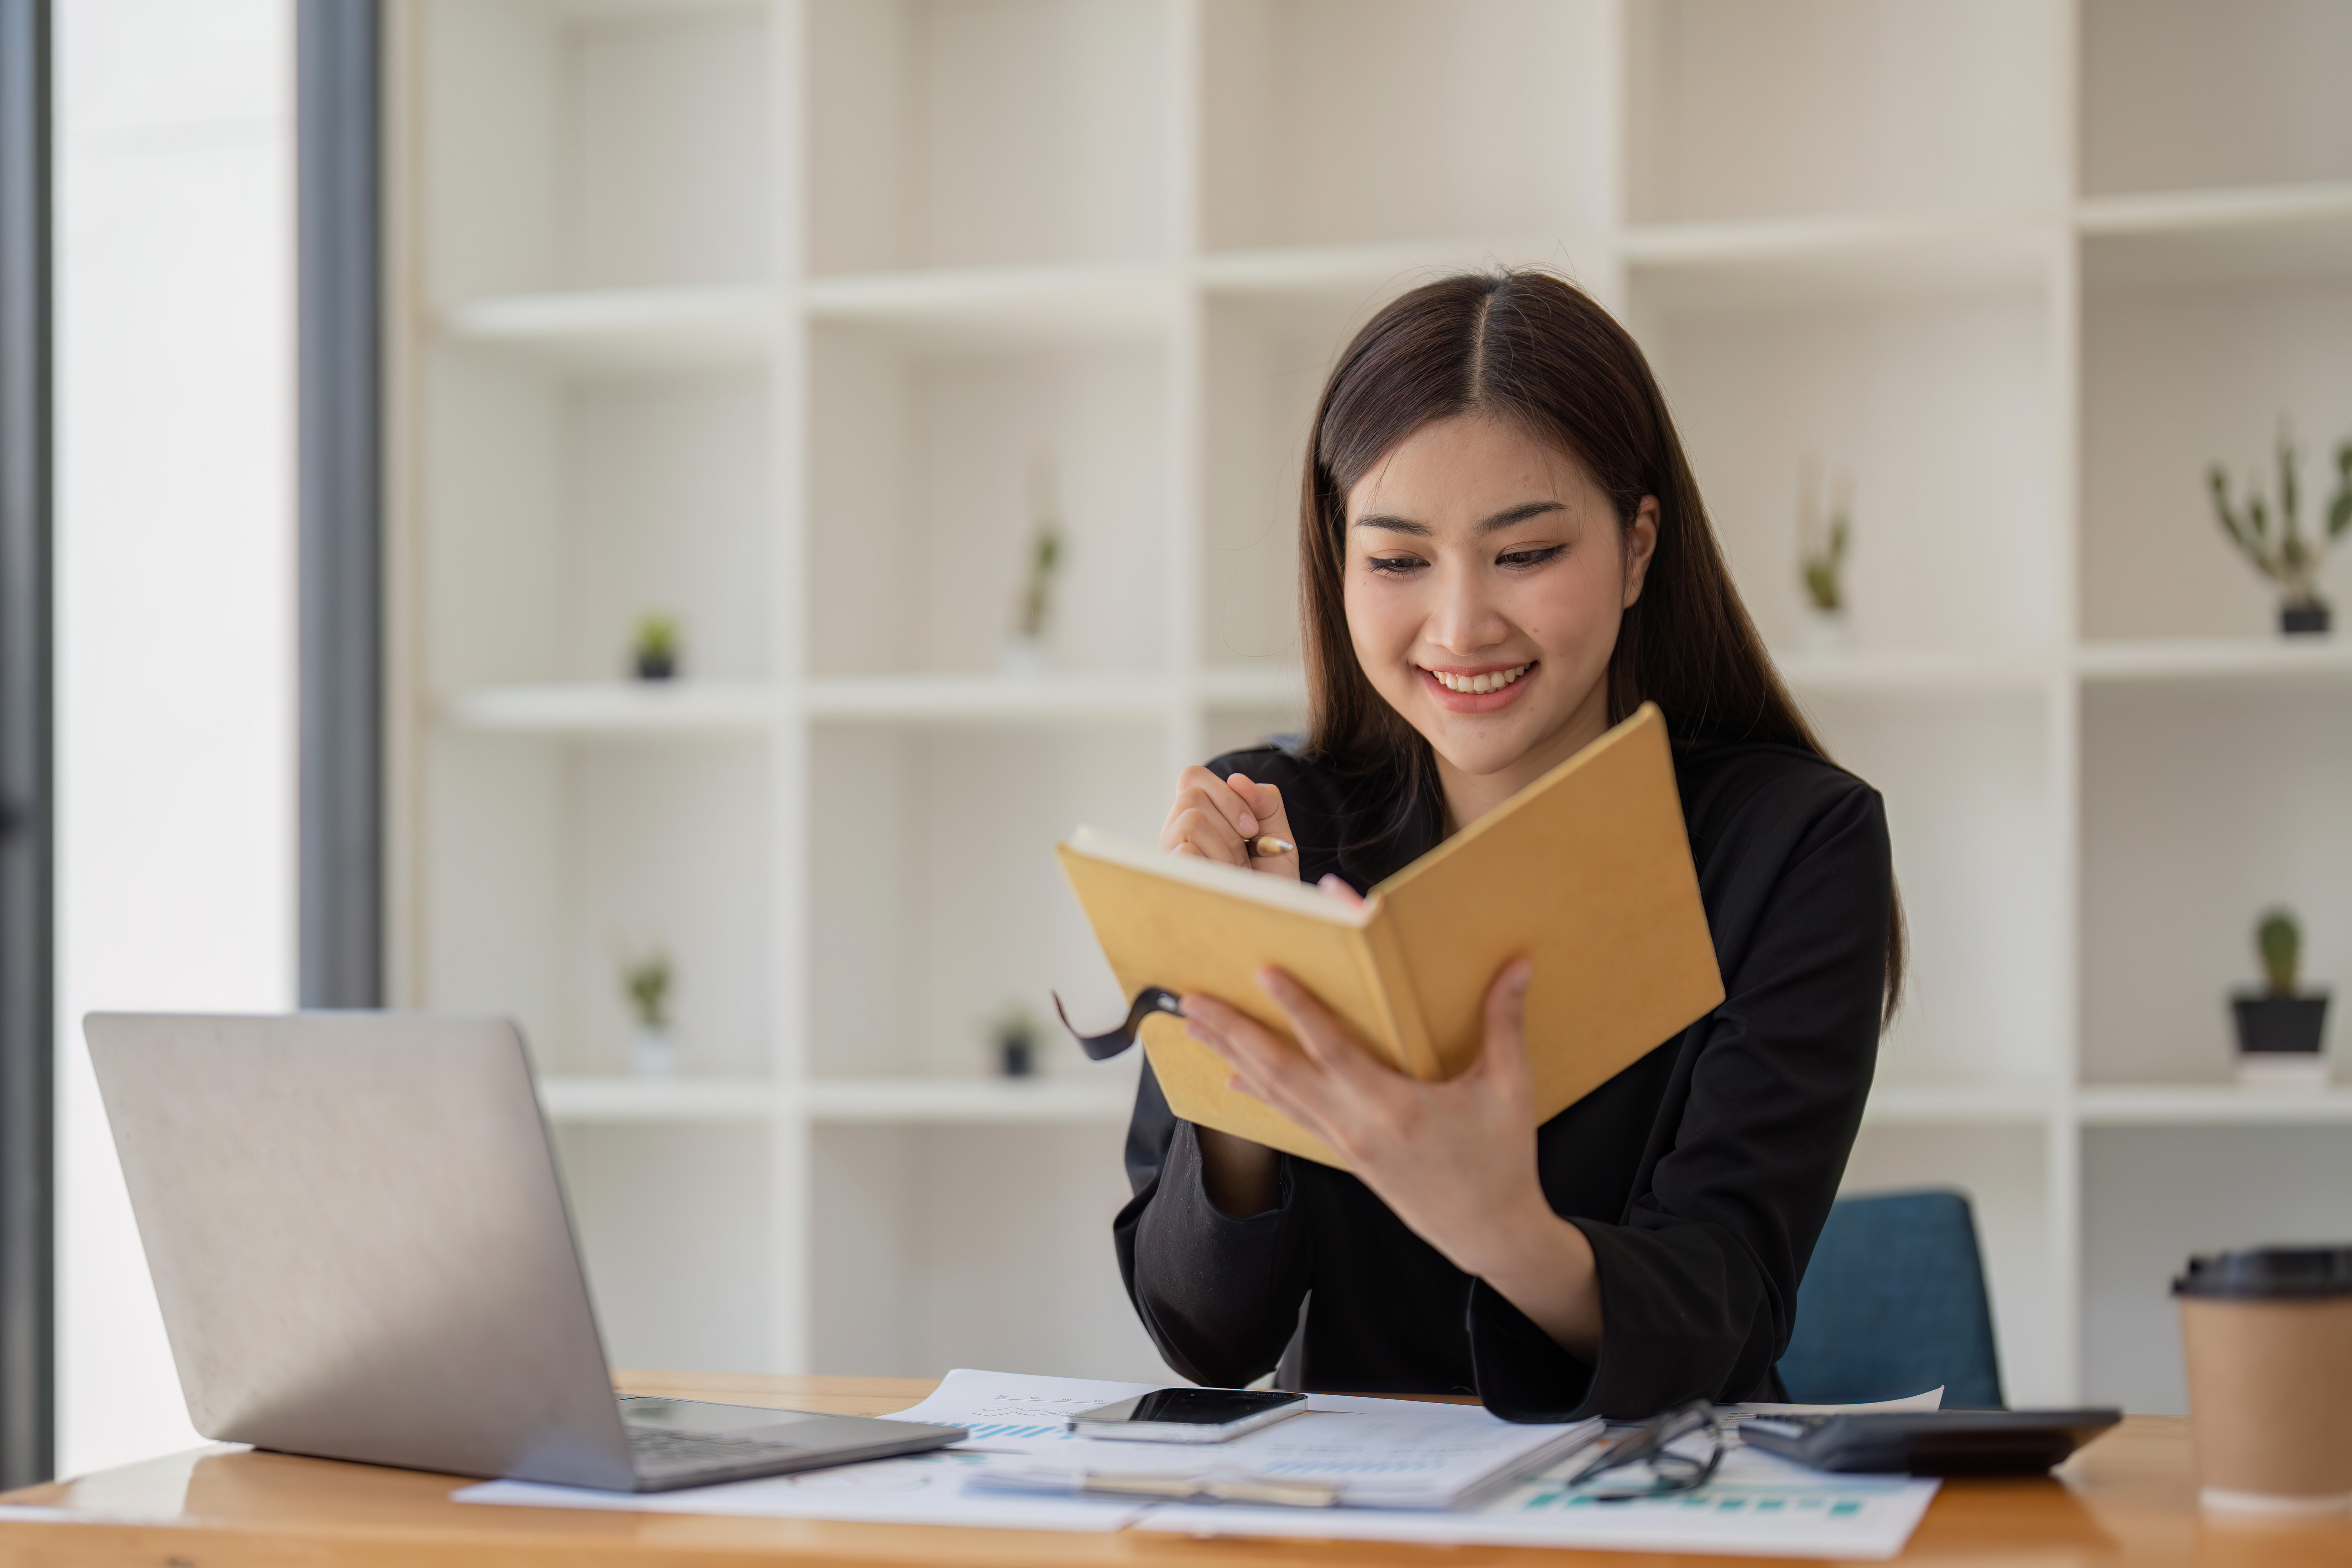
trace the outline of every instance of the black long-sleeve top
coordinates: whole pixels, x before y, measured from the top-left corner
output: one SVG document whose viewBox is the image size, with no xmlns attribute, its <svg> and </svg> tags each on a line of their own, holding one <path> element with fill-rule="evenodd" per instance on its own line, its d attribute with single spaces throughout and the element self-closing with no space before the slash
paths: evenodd
<svg viewBox="0 0 2352 1568">
<path fill-rule="evenodd" d="M 1868 785 L 1803 750 L 1769 744 L 1677 744 L 1676 779 L 1727 999 L 1718 1007 L 1538 1129 L 1539 1181 L 1551 1207 L 1587 1235 L 1596 1259 L 1604 1333 L 1594 1363 L 1575 1359 L 1496 1292 L 1457 1268 L 1348 1173 L 1282 1154 L 1276 1207 L 1245 1218 L 1223 1215 L 1206 1195 L 1195 1128 L 1174 1118 L 1147 1064 L 1125 1153 L 1134 1196 L 1114 1222 L 1118 1258 L 1133 1304 L 1170 1366 L 1201 1384 L 1239 1387 L 1278 1365 L 1284 1387 L 1368 1393 L 1475 1393 L 1495 1414 L 1523 1421 L 1643 1417 L 1696 1394 L 1724 1401 L 1774 1396 L 1801 1276 L 1841 1179 L 1871 1081 L 1878 1036 L 1893 885 L 1881 798 Z M 1434 816 L 1375 847 L 1363 844 L 1383 795 L 1380 780 L 1351 782 L 1271 745 L 1224 755 L 1210 766 L 1279 786 L 1308 882 L 1332 872 L 1366 889 L 1434 845 L 1443 831 Z"/>
</svg>

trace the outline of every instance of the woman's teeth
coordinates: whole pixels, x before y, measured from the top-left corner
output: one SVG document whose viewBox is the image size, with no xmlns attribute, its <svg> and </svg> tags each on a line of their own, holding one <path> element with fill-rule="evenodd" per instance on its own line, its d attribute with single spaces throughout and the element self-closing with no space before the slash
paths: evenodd
<svg viewBox="0 0 2352 1568">
<path fill-rule="evenodd" d="M 1532 665 L 1525 664 L 1511 668 L 1473 676 L 1458 676 L 1437 670 L 1429 671 L 1441 684 L 1454 691 L 1466 694 L 1484 694 L 1501 689 L 1518 679 Z"/>
</svg>

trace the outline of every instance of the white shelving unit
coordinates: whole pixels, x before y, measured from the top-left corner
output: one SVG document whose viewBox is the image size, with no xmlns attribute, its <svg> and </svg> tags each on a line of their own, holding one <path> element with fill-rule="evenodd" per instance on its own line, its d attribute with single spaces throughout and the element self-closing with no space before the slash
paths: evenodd
<svg viewBox="0 0 2352 1568">
<path fill-rule="evenodd" d="M 1111 985 L 1046 851 L 1075 822 L 1150 834 L 1177 767 L 1300 721 L 1291 564 L 1300 438 L 1331 354 L 1377 302 L 1441 270 L 1507 261 L 1562 268 L 1627 320 L 1656 363 L 1748 601 L 1776 647 L 1801 648 L 1796 491 L 1809 458 L 1853 479 L 1853 646 L 1781 660 L 1837 753 L 1886 794 L 1915 944 L 1914 988 L 1883 1058 L 1849 1183 L 1955 1182 L 1977 1195 L 2011 1397 L 2179 1407 L 2166 1275 L 2189 1249 L 2352 1230 L 2352 1098 L 2230 1086 L 2225 1008 L 2259 907 L 2296 903 L 2319 980 L 2352 975 L 2352 657 L 2339 639 L 2288 643 L 2204 513 L 2203 465 L 2260 466 L 2283 414 L 2318 448 L 2352 426 L 2352 113 L 2326 65 L 2352 56 L 2352 17 L 2326 0 L 406 0 L 395 7 L 394 974 L 402 1001 L 515 1013 L 531 1034 L 614 1351 L 632 1364 L 917 1372 L 959 1363 L 1153 1376 L 1108 1247 L 1134 1064 L 1089 1065 L 1056 1044 L 1035 1082 L 988 1079 L 983 1021 L 1009 1001 L 1108 1011 Z M 997 674 L 1043 458 L 1068 549 L 1045 673 Z M 619 955 L 658 941 L 677 956 L 682 1077 L 626 1079 Z M 686 678 L 658 688 L 624 679 L 629 626 L 648 609 L 686 617 Z"/>
</svg>

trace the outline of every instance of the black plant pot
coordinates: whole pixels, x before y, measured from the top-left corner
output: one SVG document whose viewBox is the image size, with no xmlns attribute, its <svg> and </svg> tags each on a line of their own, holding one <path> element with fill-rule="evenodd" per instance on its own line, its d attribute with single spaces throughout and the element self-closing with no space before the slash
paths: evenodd
<svg viewBox="0 0 2352 1568">
<path fill-rule="evenodd" d="M 1034 1073 L 1034 1043 L 1027 1039 L 1006 1038 L 999 1040 L 1002 1075 L 1011 1078 L 1025 1078 Z"/>
<path fill-rule="evenodd" d="M 2326 635 L 2331 630 L 2331 608 L 2326 603 L 2315 600 L 2305 604 L 2283 604 L 2280 608 L 2280 629 L 2284 635 Z"/>
<path fill-rule="evenodd" d="M 2315 1056 L 2321 1051 L 2328 994 L 2323 993 L 2312 995 L 2239 994 L 2232 999 L 2240 1050 L 2242 1055 L 2275 1060 L 2298 1056 Z"/>
<path fill-rule="evenodd" d="M 652 681 L 671 679 L 677 675 L 677 661 L 673 653 L 640 651 L 635 655 L 635 669 L 638 679 Z"/>
</svg>

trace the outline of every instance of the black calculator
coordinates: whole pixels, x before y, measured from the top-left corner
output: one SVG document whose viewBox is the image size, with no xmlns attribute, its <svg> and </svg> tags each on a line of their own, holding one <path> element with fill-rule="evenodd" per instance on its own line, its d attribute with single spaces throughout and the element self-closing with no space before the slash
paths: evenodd
<svg viewBox="0 0 2352 1568">
<path fill-rule="evenodd" d="M 1742 1441 L 1748 1446 L 1826 1471 L 1905 1473 L 1920 1476 L 2043 1474 L 2122 1417 L 2116 1407 L 2028 1411 L 1969 1411 L 1750 1415 L 1738 1426 Z"/>
</svg>

